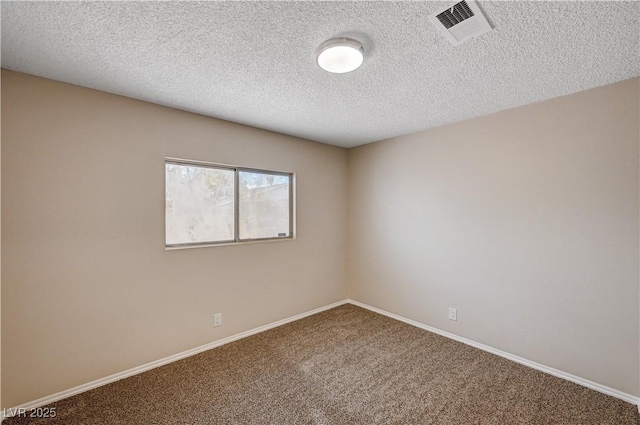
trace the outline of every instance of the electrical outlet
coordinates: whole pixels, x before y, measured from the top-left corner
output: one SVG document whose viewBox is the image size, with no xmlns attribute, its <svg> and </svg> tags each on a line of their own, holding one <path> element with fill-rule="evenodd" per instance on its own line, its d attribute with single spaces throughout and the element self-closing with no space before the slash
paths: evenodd
<svg viewBox="0 0 640 425">
<path fill-rule="evenodd" d="M 448 316 L 450 320 L 457 321 L 457 310 L 454 308 L 449 308 L 449 316 Z"/>
<path fill-rule="evenodd" d="M 214 327 L 217 327 L 222 325 L 222 313 L 216 313 L 218 314 L 214 314 Z"/>
</svg>

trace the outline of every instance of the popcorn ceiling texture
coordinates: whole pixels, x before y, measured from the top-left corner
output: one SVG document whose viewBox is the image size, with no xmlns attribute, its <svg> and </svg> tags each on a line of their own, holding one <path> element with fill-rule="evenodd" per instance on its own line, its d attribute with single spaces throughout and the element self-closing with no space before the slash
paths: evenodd
<svg viewBox="0 0 640 425">
<path fill-rule="evenodd" d="M 427 2 L 2 2 L 2 68 L 13 70 L 79 85 L 347 148 L 640 76 L 640 2 L 481 2 L 494 30 L 458 47 L 452 46 L 427 19 L 428 14 L 449 3 Z M 366 56 L 363 67 L 349 74 L 333 75 L 322 70 L 315 64 L 315 50 L 320 43 L 334 36 L 350 36 L 363 41 Z"/>
</svg>

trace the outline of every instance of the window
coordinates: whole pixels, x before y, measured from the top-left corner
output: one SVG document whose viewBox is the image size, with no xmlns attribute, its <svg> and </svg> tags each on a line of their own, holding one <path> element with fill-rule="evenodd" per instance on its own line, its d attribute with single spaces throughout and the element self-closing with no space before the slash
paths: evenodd
<svg viewBox="0 0 640 425">
<path fill-rule="evenodd" d="M 230 243 L 249 241 L 293 238 L 293 175 L 288 173 L 173 160 L 165 160 L 166 193 L 165 198 L 165 243 L 167 247 L 173 247 Z"/>
</svg>

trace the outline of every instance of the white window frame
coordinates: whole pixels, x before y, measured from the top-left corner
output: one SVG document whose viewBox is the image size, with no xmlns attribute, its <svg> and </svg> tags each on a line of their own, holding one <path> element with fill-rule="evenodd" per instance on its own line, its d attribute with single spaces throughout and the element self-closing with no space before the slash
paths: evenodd
<svg viewBox="0 0 640 425">
<path fill-rule="evenodd" d="M 165 249 L 169 250 L 204 247 L 245 244 L 275 241 L 296 240 L 295 188 L 296 177 L 295 173 L 264 169 L 247 167 L 185 159 L 166 157 L 163 164 L 166 171 L 166 164 L 172 164 L 186 166 L 192 166 L 222 170 L 234 171 L 234 239 L 223 241 L 192 242 L 175 244 L 167 244 L 166 225 L 167 218 L 165 206 Z M 240 207 L 239 196 L 239 172 L 250 172 L 289 177 L 289 236 L 252 239 L 240 239 L 239 230 L 239 211 Z M 165 204 L 166 206 L 166 185 L 167 179 L 165 170 Z"/>
</svg>

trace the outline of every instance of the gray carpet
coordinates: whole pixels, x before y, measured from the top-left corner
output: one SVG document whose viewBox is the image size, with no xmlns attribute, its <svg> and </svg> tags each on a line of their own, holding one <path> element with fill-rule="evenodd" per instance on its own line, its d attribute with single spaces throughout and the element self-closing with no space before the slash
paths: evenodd
<svg viewBox="0 0 640 425">
<path fill-rule="evenodd" d="M 57 410 L 57 419 L 8 419 L 4 424 L 242 424 L 440 424 L 599 424 L 622 425 L 639 423 L 636 406 L 448 339 L 351 305 L 345 305 L 52 404 Z"/>
</svg>

